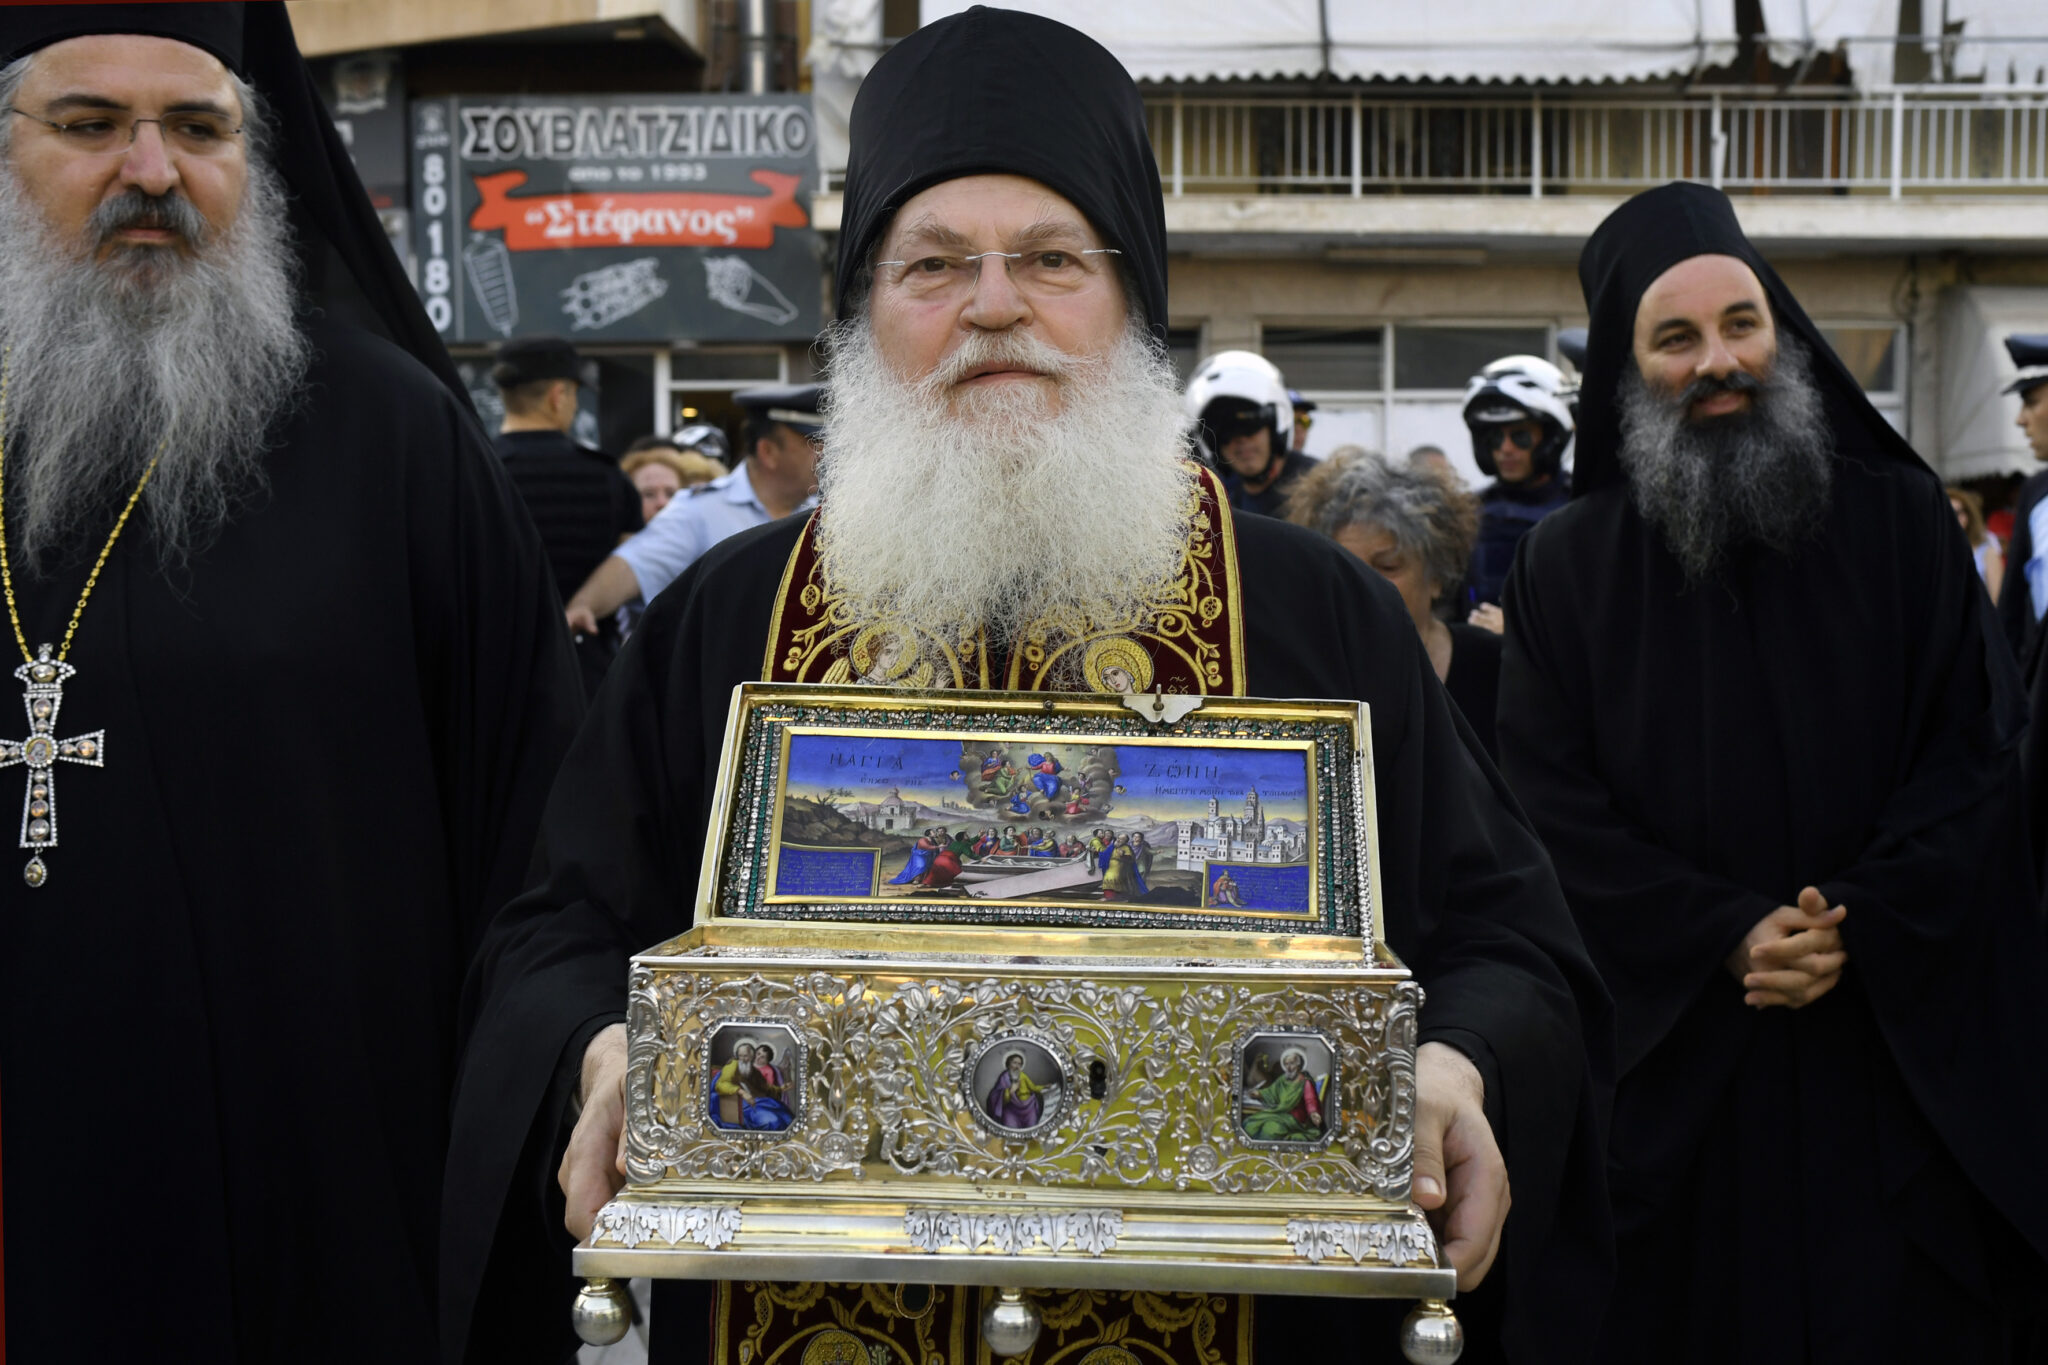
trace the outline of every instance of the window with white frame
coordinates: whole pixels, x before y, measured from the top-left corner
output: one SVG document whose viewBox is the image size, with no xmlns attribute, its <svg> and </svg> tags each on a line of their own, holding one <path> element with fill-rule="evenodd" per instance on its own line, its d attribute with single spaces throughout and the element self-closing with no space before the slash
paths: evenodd
<svg viewBox="0 0 2048 1365">
<path fill-rule="evenodd" d="M 1353 328 L 1263 326 L 1261 351 L 1281 370 L 1289 385 L 1317 403 L 1306 446 L 1310 453 L 1323 456 L 1344 445 L 1360 445 L 1398 458 L 1425 444 L 1441 448 L 1470 483 L 1481 483 L 1462 416 L 1463 393 L 1470 377 L 1490 361 L 1517 353 L 1553 359 L 1553 327 L 1547 322 L 1460 322 L 1387 323 Z"/>
<path fill-rule="evenodd" d="M 1346 445 L 1358 445 L 1399 458 L 1422 446 L 1437 446 L 1473 487 L 1485 482 L 1476 465 L 1462 414 L 1463 393 L 1471 377 L 1493 359 L 1528 353 L 1558 364 L 1553 325 L 1547 322 L 1415 322 L 1343 328 L 1272 325 L 1262 328 L 1262 353 L 1283 371 L 1287 384 L 1318 404 L 1305 448 L 1318 457 Z M 1882 415 L 1901 431 L 1905 430 L 1907 335 L 1904 325 L 1864 322 L 1819 323 L 1820 330 Z"/>
<path fill-rule="evenodd" d="M 1817 322 L 1818 329 L 1879 412 L 1899 431 L 1906 431 L 1906 362 L 1909 355 L 1906 326 L 1894 323 L 1848 322 L 1837 323 Z"/>
</svg>

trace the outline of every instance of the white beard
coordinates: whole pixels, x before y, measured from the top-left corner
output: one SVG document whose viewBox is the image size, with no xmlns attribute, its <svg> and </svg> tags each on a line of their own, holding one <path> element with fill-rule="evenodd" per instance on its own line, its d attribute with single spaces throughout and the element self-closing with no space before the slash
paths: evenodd
<svg viewBox="0 0 2048 1365">
<path fill-rule="evenodd" d="M 881 356 L 865 318 L 855 317 L 832 328 L 817 551 L 824 576 L 857 623 L 903 622 L 943 639 L 964 639 L 980 626 L 1004 644 L 1034 619 L 1128 621 L 1179 575 L 1189 540 L 1195 473 L 1187 458 L 1189 429 L 1172 365 L 1136 324 L 1103 356 L 1076 358 L 1020 332 L 976 333 L 924 381 L 904 381 Z M 1056 377 L 1059 408 L 1043 385 L 1022 383 L 954 390 L 953 383 L 973 366 L 993 362 L 1012 363 Z"/>
<path fill-rule="evenodd" d="M 94 257 L 100 235 L 123 217 L 121 202 L 103 206 L 79 242 L 62 240 L 27 198 L 4 146 L 0 146 L 0 338 L 9 349 L 4 441 L 8 548 L 17 569 L 35 573 L 92 554 L 111 527 L 115 512 L 158 451 L 162 452 L 141 503 L 165 567 L 180 562 L 211 537 L 241 498 L 261 488 L 265 435 L 297 395 L 310 350 L 295 321 L 294 270 L 281 180 L 265 161 L 252 155 L 243 201 L 232 231 L 220 235 L 179 195 L 162 209 L 193 247 L 189 256 L 167 248 L 120 248 L 104 260 Z"/>
</svg>

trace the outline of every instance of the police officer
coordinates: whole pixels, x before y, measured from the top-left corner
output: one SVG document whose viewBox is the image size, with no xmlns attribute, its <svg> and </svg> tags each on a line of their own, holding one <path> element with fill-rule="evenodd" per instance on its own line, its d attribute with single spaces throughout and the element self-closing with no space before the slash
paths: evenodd
<svg viewBox="0 0 2048 1365">
<path fill-rule="evenodd" d="M 1191 376 L 1184 398 L 1184 412 L 1197 422 L 1197 435 L 1222 476 L 1229 503 L 1234 508 L 1278 516 L 1290 485 L 1317 462 L 1294 448 L 1295 424 L 1293 405 L 1278 368 L 1253 352 L 1225 351 L 1205 359 Z"/>
<path fill-rule="evenodd" d="M 815 506 L 815 472 L 823 420 L 819 410 L 822 385 L 768 386 L 739 391 L 733 397 L 746 413 L 742 444 L 745 458 L 734 472 L 692 489 L 671 501 L 642 532 L 617 548 L 577 590 L 566 606 L 567 623 L 578 632 L 594 632 L 599 622 L 636 597 L 649 601 L 714 544 L 735 533 Z"/>
<path fill-rule="evenodd" d="M 2048 610 L 2048 468 L 2031 475 L 2019 489 L 1997 608 L 2011 645 L 2030 677 L 2035 671 L 2043 613 Z M 2048 333 L 2008 336 L 2004 342 L 2018 374 L 2001 392 L 2020 396 L 2017 425 L 2025 433 L 2035 459 L 2048 464 Z"/>
<path fill-rule="evenodd" d="M 1570 475 L 1562 468 L 1562 456 L 1575 428 L 1565 378 L 1555 366 L 1535 356 L 1517 355 L 1491 362 L 1469 382 L 1462 415 L 1472 435 L 1475 464 L 1496 481 L 1481 493 L 1481 526 L 1468 577 L 1467 596 L 1474 623 L 1501 630 L 1497 607 L 1519 540 L 1539 519 L 1564 506 L 1571 497 Z"/>
</svg>

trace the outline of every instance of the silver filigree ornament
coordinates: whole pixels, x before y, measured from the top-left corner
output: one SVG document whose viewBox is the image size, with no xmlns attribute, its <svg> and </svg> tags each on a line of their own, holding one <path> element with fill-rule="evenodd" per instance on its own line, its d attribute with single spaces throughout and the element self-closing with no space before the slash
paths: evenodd
<svg viewBox="0 0 2048 1365">
<path fill-rule="evenodd" d="M 93 767 L 104 767 L 105 735 L 104 729 L 67 739 L 58 738 L 56 727 L 64 684 L 78 670 L 53 656 L 52 646 L 43 644 L 35 658 L 14 669 L 14 676 L 23 683 L 30 733 L 21 741 L 0 741 L 0 768 L 21 764 L 28 769 L 19 846 L 32 852 L 22 876 L 30 889 L 45 885 L 49 874 L 40 852 L 58 846 L 56 765 L 61 762 Z"/>
<path fill-rule="evenodd" d="M 931 1254 L 955 1246 L 973 1253 L 987 1247 L 1002 1255 L 1015 1255 L 1040 1245 L 1056 1255 L 1069 1249 L 1097 1258 L 1116 1247 L 1123 1225 L 1122 1211 L 1108 1208 L 1045 1212 L 966 1212 L 913 1208 L 906 1213 L 904 1224 L 906 1239 L 919 1250 Z"/>
<path fill-rule="evenodd" d="M 1134 984 L 1070 977 L 1013 979 L 928 975 L 907 980 L 820 969 L 777 981 L 758 974 L 721 979 L 722 961 L 684 958 L 635 968 L 630 993 L 627 1170 L 637 1186 L 665 1179 L 860 1179 L 870 1152 L 898 1173 L 1024 1185 L 1203 1188 L 1227 1194 L 1362 1195 L 1406 1201 L 1414 1143 L 1416 1020 L 1423 994 L 1414 982 L 1316 987 L 1216 981 L 1159 997 Z M 961 1081 L 972 1048 L 1026 1032 L 1054 1040 L 1063 1056 L 1100 1058 L 1116 1084 L 1099 1100 L 1076 1094 L 1054 1127 L 1022 1141 L 1004 1140 L 971 1119 Z M 1330 1040 L 1345 1070 L 1328 1143 L 1255 1147 L 1238 1127 L 1240 1048 L 1248 1033 L 1310 1030 Z M 776 1140 L 708 1122 L 705 1033 L 734 1019 L 785 1024 L 806 1048 L 802 1112 Z"/>
<path fill-rule="evenodd" d="M 732 980 L 712 971 L 663 969 L 658 973 L 641 964 L 632 971 L 628 995 L 627 1170 L 630 1181 L 642 1186 L 667 1178 L 819 1180 L 837 1172 L 857 1178 L 874 1123 L 859 1068 L 868 1051 L 869 1006 L 864 982 L 818 971 L 785 983 L 754 975 Z M 728 1019 L 786 1026 L 803 1047 L 801 1091 L 790 1127 L 774 1134 L 724 1128 L 710 1122 L 706 1099 L 713 1077 L 707 1074 L 706 1035 Z"/>
<path fill-rule="evenodd" d="M 673 1247 L 687 1241 L 714 1251 L 737 1238 L 743 1221 L 740 1207 L 729 1205 L 633 1205 L 614 1201 L 605 1205 L 595 1217 L 593 1242 L 611 1241 L 630 1249 L 658 1239 Z"/>
<path fill-rule="evenodd" d="M 1296 1255 L 1314 1264 L 1342 1256 L 1361 1266 L 1369 1261 L 1392 1266 L 1438 1265 L 1436 1240 L 1428 1224 L 1318 1218 L 1289 1220 L 1284 1232 Z"/>
</svg>

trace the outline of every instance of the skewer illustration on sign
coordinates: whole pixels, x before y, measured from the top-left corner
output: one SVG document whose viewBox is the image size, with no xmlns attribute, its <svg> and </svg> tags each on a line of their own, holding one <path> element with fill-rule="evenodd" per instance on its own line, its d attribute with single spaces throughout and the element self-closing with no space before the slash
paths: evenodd
<svg viewBox="0 0 2048 1365">
<path fill-rule="evenodd" d="M 657 258 L 645 257 L 596 269 L 577 276 L 561 292 L 563 311 L 571 321 L 571 331 L 603 328 L 634 314 L 666 294 L 670 285 L 657 272 Z"/>
<path fill-rule="evenodd" d="M 788 324 L 798 315 L 799 310 L 780 289 L 740 256 L 705 256 L 704 261 L 707 295 L 724 308 L 752 316 L 777 326 Z"/>
<path fill-rule="evenodd" d="M 466 270 L 471 287 L 491 326 L 502 335 L 510 337 L 518 322 L 518 302 L 509 253 L 503 241 L 495 236 L 470 236 L 463 251 Z"/>
</svg>

